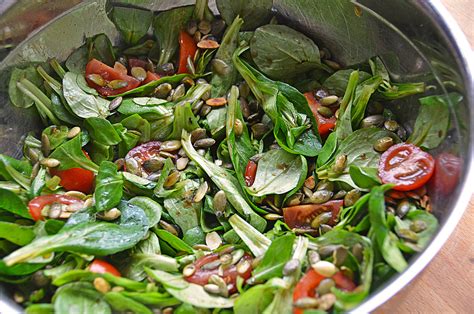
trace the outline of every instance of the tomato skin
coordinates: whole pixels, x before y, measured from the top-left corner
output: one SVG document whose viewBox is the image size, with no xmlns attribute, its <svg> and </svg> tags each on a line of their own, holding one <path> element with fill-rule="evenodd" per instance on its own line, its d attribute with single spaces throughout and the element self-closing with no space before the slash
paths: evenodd
<svg viewBox="0 0 474 314">
<path fill-rule="evenodd" d="M 147 62 L 144 60 L 143 60 L 136 58 L 130 58 L 128 59 L 128 63 L 129 69 L 130 69 L 134 67 L 139 67 L 146 68 Z"/>
<path fill-rule="evenodd" d="M 379 172 L 379 176 L 383 184 L 389 183 L 393 183 L 396 185 L 392 189 L 399 191 L 410 191 L 421 187 L 431 178 L 434 172 L 435 164 L 434 158 L 428 153 L 423 151 L 418 147 L 412 144 L 402 143 L 393 146 L 383 153 L 380 159 L 378 168 Z"/>
<path fill-rule="evenodd" d="M 103 260 L 95 258 L 93 261 L 89 266 L 88 268 L 90 272 L 97 273 L 109 273 L 115 276 L 120 277 L 121 277 L 121 273 L 114 266 L 107 262 Z"/>
<path fill-rule="evenodd" d="M 194 264 L 196 270 L 194 274 L 190 276 L 183 278 L 187 281 L 203 286 L 209 283 L 209 278 L 213 275 L 218 275 L 220 269 L 217 267 L 213 269 L 200 269 L 205 265 L 209 263 L 213 262 L 219 259 L 219 254 L 209 254 L 198 259 Z M 251 277 L 251 266 L 248 271 L 243 274 L 238 274 L 237 270 L 235 265 L 231 265 L 225 269 L 222 277 L 229 287 L 229 292 L 233 293 L 237 291 L 236 282 L 237 276 L 239 276 L 246 280 Z M 246 253 L 242 258 L 251 261 L 251 257 Z"/>
<path fill-rule="evenodd" d="M 295 287 L 293 294 L 293 302 L 305 297 L 316 297 L 316 289 L 319 285 L 322 280 L 326 278 L 318 273 L 313 269 L 311 268 L 300 280 Z M 347 291 L 353 291 L 356 287 L 354 283 L 340 272 L 338 272 L 333 276 L 331 277 L 335 282 L 337 288 Z M 293 311 L 294 314 L 303 314 L 305 310 L 295 307 Z"/>
<path fill-rule="evenodd" d="M 450 153 L 444 152 L 435 157 L 435 168 L 434 173 L 429 183 L 430 187 L 434 190 L 435 193 L 439 193 L 446 196 L 451 194 L 455 189 L 459 181 L 460 175 L 461 177 L 462 160 L 458 157 Z"/>
<path fill-rule="evenodd" d="M 44 207 L 53 203 L 60 203 L 66 205 L 80 204 L 83 205 L 84 203 L 83 201 L 77 198 L 70 196 L 58 194 L 53 194 L 51 195 L 44 195 L 36 197 L 29 201 L 28 206 L 30 215 L 32 216 L 33 220 L 37 221 L 40 220 L 44 220 L 44 218 L 41 214 L 41 212 Z"/>
<path fill-rule="evenodd" d="M 318 113 L 317 109 L 322 106 L 315 97 L 312 92 L 308 92 L 304 94 L 308 102 L 310 108 L 315 118 L 318 123 L 318 132 L 322 137 L 326 137 L 334 130 L 336 122 L 336 118 L 334 117 L 327 118 Z"/>
<path fill-rule="evenodd" d="M 195 55 L 197 50 L 197 46 L 192 36 L 190 35 L 185 31 L 181 31 L 179 37 L 179 42 L 180 50 L 179 61 L 178 74 L 187 73 L 188 73 L 188 70 L 186 66 L 188 57 L 194 58 Z"/>
<path fill-rule="evenodd" d="M 110 96 L 120 94 L 135 88 L 140 85 L 140 81 L 128 75 L 123 73 L 119 70 L 113 68 L 95 59 L 91 59 L 88 63 L 86 67 L 86 80 L 89 86 L 95 89 L 103 96 Z M 98 74 L 107 82 L 115 80 L 121 80 L 125 81 L 129 84 L 125 87 L 117 89 L 113 89 L 106 86 L 102 87 L 96 84 L 91 80 L 87 77 L 91 74 Z"/>
<path fill-rule="evenodd" d="M 51 170 L 51 174 L 57 176 L 61 179 L 60 184 L 65 190 L 70 191 L 79 191 L 88 194 L 92 191 L 94 183 L 95 174 L 91 171 L 86 169 L 78 168 L 70 168 L 72 169 L 60 170 Z"/>
<path fill-rule="evenodd" d="M 244 176 L 245 180 L 247 186 L 251 186 L 254 183 L 258 166 L 257 165 L 254 161 L 250 160 L 247 165 L 246 167 Z"/>
<path fill-rule="evenodd" d="M 149 83 L 153 81 L 159 80 L 161 78 L 158 74 L 147 71 L 147 75 L 145 79 L 142 83 L 142 85 Z"/>
<path fill-rule="evenodd" d="M 285 223 L 291 228 L 306 229 L 311 229 L 311 222 L 315 217 L 324 212 L 332 212 L 332 217 L 327 224 L 332 226 L 335 225 L 337 217 L 341 208 L 343 205 L 343 200 L 333 200 L 322 204 L 310 204 L 300 205 L 283 208 L 283 214 Z"/>
</svg>

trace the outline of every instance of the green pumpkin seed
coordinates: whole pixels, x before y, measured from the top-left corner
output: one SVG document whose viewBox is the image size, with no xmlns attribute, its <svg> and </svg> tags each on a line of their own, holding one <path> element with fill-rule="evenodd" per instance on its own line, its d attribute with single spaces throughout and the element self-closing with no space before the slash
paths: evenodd
<svg viewBox="0 0 474 314">
<path fill-rule="evenodd" d="M 168 83 L 163 83 L 156 87 L 154 91 L 154 95 L 158 98 L 163 99 L 167 98 L 170 93 L 172 89 L 172 85 Z"/>
<path fill-rule="evenodd" d="M 331 193 L 334 189 L 334 183 L 330 181 L 326 180 L 322 181 L 320 181 L 316 187 L 316 190 L 324 190 L 331 191 Z"/>
<path fill-rule="evenodd" d="M 173 152 L 179 150 L 181 147 L 181 141 L 177 140 L 169 140 L 171 141 L 166 141 L 161 144 L 160 149 L 162 151 L 169 152 Z"/>
<path fill-rule="evenodd" d="M 380 115 L 382 114 L 384 110 L 384 106 L 379 102 L 372 102 L 371 104 L 370 102 L 367 108 L 367 112 L 372 115 Z"/>
<path fill-rule="evenodd" d="M 321 224 L 327 224 L 332 218 L 332 212 L 323 212 L 314 218 L 311 223 L 311 227 L 315 229 L 317 229 L 319 228 Z"/>
<path fill-rule="evenodd" d="M 193 114 L 197 115 L 203 106 L 204 105 L 204 101 L 201 100 L 196 102 L 191 106 L 193 107 L 191 107 Z"/>
<path fill-rule="evenodd" d="M 154 172 L 158 171 L 162 169 L 164 165 L 165 159 L 161 157 L 156 157 L 146 160 L 142 165 L 144 170 L 148 172 Z"/>
<path fill-rule="evenodd" d="M 357 189 L 354 189 L 348 192 L 347 193 L 344 198 L 344 206 L 348 207 L 353 205 L 358 201 L 361 196 L 361 191 Z"/>
<path fill-rule="evenodd" d="M 341 190 L 337 192 L 333 197 L 333 199 L 337 200 L 338 199 L 342 199 L 346 196 L 347 192 L 345 190 Z"/>
<path fill-rule="evenodd" d="M 221 262 L 220 260 L 217 260 L 210 262 L 206 264 L 201 267 L 204 270 L 210 270 L 218 268 L 221 264 Z M 207 250 L 209 250 L 208 246 L 207 248 L 206 246 Z"/>
<path fill-rule="evenodd" d="M 231 253 L 232 257 L 232 260 L 231 264 L 233 264 L 233 265 L 239 262 L 242 257 L 244 256 L 245 252 L 245 251 L 241 249 L 237 249 L 239 250 L 236 250 Z"/>
<path fill-rule="evenodd" d="M 87 195 L 79 191 L 68 191 L 64 193 L 65 195 L 80 199 L 81 200 L 85 200 L 87 196 Z"/>
<path fill-rule="evenodd" d="M 334 305 L 336 301 L 336 297 L 335 295 L 331 293 L 328 293 L 323 295 L 318 299 L 319 301 L 318 309 L 325 311 L 327 311 L 334 306 Z"/>
<path fill-rule="evenodd" d="M 344 247 L 340 246 L 342 247 L 337 248 L 333 253 L 333 263 L 337 266 L 339 267 L 343 265 L 348 255 L 348 250 Z"/>
<path fill-rule="evenodd" d="M 138 80 L 140 81 L 144 81 L 146 79 L 147 75 L 147 73 L 144 68 L 140 67 L 132 67 L 131 72 L 132 76 Z"/>
<path fill-rule="evenodd" d="M 418 241 L 419 237 L 415 232 L 409 229 L 400 229 L 396 232 L 399 237 L 405 240 L 415 243 Z"/>
<path fill-rule="evenodd" d="M 219 259 L 221 262 L 223 266 L 227 266 L 232 264 L 233 255 L 227 253 L 220 256 Z"/>
<path fill-rule="evenodd" d="M 200 42 L 202 38 L 202 33 L 200 31 L 196 31 L 193 36 L 194 42 Z"/>
<path fill-rule="evenodd" d="M 331 109 L 327 107 L 321 106 L 323 107 L 319 107 L 317 110 L 320 115 L 326 118 L 329 118 L 333 116 L 333 113 Z"/>
<path fill-rule="evenodd" d="M 95 84 L 101 87 L 103 87 L 107 85 L 107 83 L 103 78 L 101 75 L 97 74 L 89 74 L 88 76 L 87 74 L 87 79 L 91 81 Z"/>
<path fill-rule="evenodd" d="M 251 267 L 252 266 L 249 260 L 245 259 L 241 259 L 237 265 L 236 264 L 236 269 L 239 275 L 240 274 L 245 274 Z"/>
<path fill-rule="evenodd" d="M 35 163 L 39 161 L 39 154 L 36 150 L 29 147 L 28 147 L 26 151 L 27 157 L 32 161 L 30 162 Z"/>
<path fill-rule="evenodd" d="M 72 128 L 71 128 L 67 134 L 67 138 L 71 139 L 72 138 L 76 137 L 81 132 L 81 128 L 77 126 Z"/>
<path fill-rule="evenodd" d="M 416 233 L 419 233 L 427 229 L 427 223 L 421 220 L 414 220 L 410 225 L 410 230 L 411 230 Z"/>
<path fill-rule="evenodd" d="M 379 139 L 374 143 L 374 148 L 376 151 L 381 153 L 386 151 L 389 148 L 394 145 L 394 140 L 390 137 L 383 137 Z"/>
<path fill-rule="evenodd" d="M 322 260 L 312 265 L 312 268 L 318 273 L 323 276 L 328 277 L 332 277 L 337 271 L 337 270 L 336 266 L 332 263 L 327 261 Z"/>
<path fill-rule="evenodd" d="M 171 96 L 171 100 L 174 101 L 175 101 L 184 96 L 186 92 L 185 86 L 184 84 L 180 84 L 177 88 L 172 91 Z"/>
<path fill-rule="evenodd" d="M 207 134 L 206 135 L 206 130 L 202 128 L 198 128 L 194 130 L 193 130 L 190 135 L 191 135 L 191 142 L 194 143 L 198 140 L 205 138 L 206 138 Z"/>
<path fill-rule="evenodd" d="M 196 250 L 206 251 L 210 251 L 210 249 L 207 245 L 201 244 L 197 244 L 193 246 L 193 249 Z M 214 269 L 220 265 L 220 261 L 215 261 L 217 262 L 214 262 L 204 265 L 206 266 L 207 267 L 211 267 L 211 265 Z M 212 265 L 216 264 L 217 263 L 217 266 L 213 267 Z M 203 268 L 206 269 L 211 269 L 209 268 Z"/>
<path fill-rule="evenodd" d="M 251 111 L 249 107 L 248 103 L 246 99 L 242 97 L 239 98 L 240 102 L 240 105 L 243 117 L 246 119 L 248 119 L 251 114 Z"/>
<path fill-rule="evenodd" d="M 128 82 L 124 80 L 112 80 L 106 85 L 109 87 L 115 90 L 127 87 L 128 86 Z"/>
<path fill-rule="evenodd" d="M 64 208 L 64 207 L 62 204 L 55 202 L 51 204 L 48 211 L 48 217 L 52 219 L 56 219 L 59 218 Z"/>
<path fill-rule="evenodd" d="M 152 173 L 146 177 L 147 180 L 157 182 L 161 176 L 161 171 L 157 171 Z"/>
<path fill-rule="evenodd" d="M 174 226 L 163 220 L 160 220 L 159 225 L 165 230 L 176 236 L 179 236 L 179 232 L 178 231 Z"/>
<path fill-rule="evenodd" d="M 397 131 L 397 136 L 403 141 L 405 141 L 407 138 L 407 132 L 405 128 L 400 125 L 399 126 L 399 127 Z"/>
<path fill-rule="evenodd" d="M 199 22 L 198 27 L 199 31 L 203 34 L 206 35 L 210 33 L 211 29 L 211 23 L 209 21 L 203 20 Z"/>
<path fill-rule="evenodd" d="M 339 99 L 338 96 L 334 95 L 330 95 L 325 97 L 320 100 L 320 104 L 324 106 L 330 106 L 336 103 L 338 100 Z"/>
<path fill-rule="evenodd" d="M 185 169 L 187 167 L 189 160 L 187 157 L 180 157 L 176 162 L 176 166 L 177 170 L 181 171 Z"/>
<path fill-rule="evenodd" d="M 300 298 L 293 303 L 294 307 L 296 307 L 302 309 L 316 308 L 319 304 L 319 303 L 318 299 L 310 297 L 303 297 L 301 298 Z"/>
<path fill-rule="evenodd" d="M 392 120 L 388 120 L 384 122 L 384 128 L 392 132 L 396 132 L 397 131 L 399 126 L 397 122 L 398 121 Z"/>
<path fill-rule="evenodd" d="M 236 136 L 239 137 L 242 135 L 243 131 L 243 124 L 241 120 L 239 119 L 235 119 L 234 123 L 234 127 L 233 129 Z"/>
<path fill-rule="evenodd" d="M 213 232 L 208 233 L 205 238 L 206 244 L 211 250 L 215 250 L 216 249 L 222 244 L 222 240 L 217 232 L 213 231 Z"/>
<path fill-rule="evenodd" d="M 378 127 L 379 127 L 384 123 L 385 119 L 382 115 L 371 115 L 373 116 L 369 116 L 363 119 L 361 123 L 361 128 Z"/>
<path fill-rule="evenodd" d="M 287 202 L 287 206 L 291 207 L 292 206 L 296 206 L 300 204 L 301 204 L 301 199 L 303 195 L 301 193 L 297 193 L 289 198 Z"/>
<path fill-rule="evenodd" d="M 317 251 L 311 250 L 310 252 L 309 250 L 308 257 L 310 265 L 314 265 L 321 260 L 320 256 Z"/>
<path fill-rule="evenodd" d="M 284 276 L 288 276 L 292 274 L 299 268 L 300 264 L 300 263 L 298 259 L 291 259 L 285 264 L 282 272 Z"/>
<path fill-rule="evenodd" d="M 226 195 L 224 191 L 220 190 L 215 195 L 213 199 L 213 206 L 215 210 L 216 211 L 223 212 L 225 209 L 227 204 L 227 200 Z"/>
<path fill-rule="evenodd" d="M 195 85 L 195 83 L 193 79 L 189 76 L 184 77 L 181 81 L 181 83 L 190 87 Z"/>
<path fill-rule="evenodd" d="M 221 293 L 219 286 L 218 286 L 214 284 L 207 284 L 203 287 L 205 291 L 211 294 L 218 295 L 220 295 L 220 291 Z"/>
<path fill-rule="evenodd" d="M 397 216 L 398 216 L 401 218 L 405 217 L 406 214 L 410 211 L 411 207 L 411 205 L 409 201 L 405 199 L 406 200 L 402 200 L 397 206 L 396 211 Z"/>
<path fill-rule="evenodd" d="M 332 169 L 335 173 L 342 173 L 344 170 L 346 166 L 347 160 L 347 156 L 344 154 L 338 156 L 337 157 L 333 166 Z"/>
<path fill-rule="evenodd" d="M 47 157 L 51 152 L 51 146 L 49 138 L 46 134 L 42 134 L 41 139 L 41 150 L 44 156 Z"/>
<path fill-rule="evenodd" d="M 271 213 L 267 214 L 264 217 L 266 220 L 275 221 L 283 218 L 283 216 L 277 214 Z"/>
<path fill-rule="evenodd" d="M 247 98 L 250 94 L 250 89 L 248 84 L 244 81 L 243 82 L 239 84 L 238 89 L 239 87 L 239 93 L 240 97 Z"/>
<path fill-rule="evenodd" d="M 180 176 L 180 172 L 178 171 L 172 171 L 165 180 L 163 187 L 168 188 L 169 188 L 173 186 L 179 181 Z"/>
<path fill-rule="evenodd" d="M 194 147 L 199 148 L 208 148 L 214 145 L 216 142 L 214 139 L 210 138 L 203 138 L 205 139 L 201 139 L 197 140 L 194 144 Z"/>
<path fill-rule="evenodd" d="M 60 165 L 60 161 L 56 159 L 50 158 L 45 158 L 40 161 L 40 164 L 49 168 L 54 168 L 59 166 Z"/>
<path fill-rule="evenodd" d="M 204 181 L 199 187 L 196 191 L 196 193 L 193 199 L 194 202 L 199 202 L 204 198 L 207 193 L 208 189 L 208 185 L 207 181 Z"/>
<path fill-rule="evenodd" d="M 363 247 L 360 243 L 355 243 L 351 250 L 351 251 L 354 257 L 360 262 L 363 260 L 363 252 L 364 248 Z"/>
<path fill-rule="evenodd" d="M 208 105 L 203 105 L 199 113 L 200 116 L 203 117 L 207 116 L 212 109 L 212 107 Z"/>
<path fill-rule="evenodd" d="M 261 123 L 257 123 L 253 125 L 252 124 L 251 129 L 255 139 L 259 140 L 260 139 L 268 132 L 268 128 L 265 124 Z"/>
<path fill-rule="evenodd" d="M 318 251 L 321 257 L 322 256 L 324 258 L 329 256 L 333 254 L 334 251 L 338 249 L 341 245 L 326 245 L 318 248 Z"/>
<path fill-rule="evenodd" d="M 125 160 L 125 164 L 127 171 L 133 174 L 138 176 L 142 176 L 142 171 L 141 167 L 136 159 L 132 158 L 126 158 Z"/>
<path fill-rule="evenodd" d="M 326 279 L 321 280 L 316 290 L 317 294 L 321 296 L 322 295 L 329 293 L 330 293 L 332 288 L 335 287 L 335 282 L 333 279 L 329 278 L 324 278 Z"/>
<path fill-rule="evenodd" d="M 41 167 L 39 162 L 37 162 L 33 165 L 30 177 L 30 180 L 34 180 L 38 174 Z"/>
<path fill-rule="evenodd" d="M 209 280 L 210 284 L 214 284 L 218 286 L 219 288 L 219 294 L 224 297 L 228 297 L 229 292 L 227 286 L 227 285 L 223 278 L 222 278 L 218 275 L 214 274 L 210 276 Z"/>
<path fill-rule="evenodd" d="M 97 216 L 100 218 L 100 219 L 108 221 L 112 221 L 120 217 L 121 215 L 121 211 L 115 207 L 104 212 Z"/>
<path fill-rule="evenodd" d="M 329 225 L 325 224 L 321 224 L 319 228 L 319 231 L 321 235 L 322 235 L 332 230 L 333 228 Z"/>
<path fill-rule="evenodd" d="M 332 195 L 333 197 L 333 192 L 325 190 L 317 190 L 319 191 L 314 192 L 311 197 L 310 196 L 309 202 L 313 204 L 321 204 L 326 202 L 331 199 Z"/>
<path fill-rule="evenodd" d="M 326 60 L 328 59 L 324 60 L 323 59 L 323 63 L 324 63 L 332 69 L 336 71 L 340 70 L 341 69 L 341 65 L 338 63 L 334 61 L 330 60 Z"/>
<path fill-rule="evenodd" d="M 224 61 L 220 59 L 213 59 L 211 62 L 211 68 L 213 73 L 218 75 L 220 76 L 224 76 L 229 74 L 231 70 L 230 66 Z"/>
</svg>

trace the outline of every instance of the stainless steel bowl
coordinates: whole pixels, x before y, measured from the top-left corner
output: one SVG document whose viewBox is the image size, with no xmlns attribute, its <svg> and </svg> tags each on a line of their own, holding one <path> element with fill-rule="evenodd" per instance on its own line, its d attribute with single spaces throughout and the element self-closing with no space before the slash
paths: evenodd
<svg viewBox="0 0 474 314">
<path fill-rule="evenodd" d="M 305 0 L 274 0 L 274 9 L 279 18 L 310 36 L 317 42 L 327 47 L 342 65 L 359 63 L 375 55 L 382 55 L 389 68 L 391 75 L 401 81 L 417 78 L 427 80 L 441 93 L 454 88 L 465 96 L 463 103 L 456 107 L 451 107 L 453 129 L 446 140 L 434 153 L 455 152 L 462 160 L 461 177 L 455 191 L 448 196 L 432 195 L 433 211 L 440 221 L 440 229 L 426 249 L 410 259 L 410 267 L 384 284 L 353 312 L 370 312 L 394 295 L 414 278 L 431 260 L 440 249 L 455 228 L 467 205 L 474 188 L 474 170 L 473 166 L 474 146 L 474 55 L 460 28 L 438 0 L 395 0 L 391 1 L 363 0 L 348 2 L 345 13 L 349 16 L 347 25 L 337 25 L 329 18 L 334 14 L 341 14 L 342 7 L 334 4 L 323 5 L 325 1 Z M 73 49 L 81 45 L 84 37 L 105 31 L 112 39 L 118 36 L 106 15 L 106 6 L 115 1 L 84 1 L 73 7 L 80 0 L 54 1 L 19 1 L 7 0 L 0 3 L 0 60 L 4 58 L 0 65 L 0 151 L 18 157 L 21 153 L 21 139 L 25 133 L 39 126 L 34 112 L 16 109 L 9 104 L 6 89 L 9 66 L 29 61 L 44 61 L 49 57 L 66 58 Z M 408 129 L 412 127 L 418 108 L 412 100 L 394 103 L 392 106 Z M 191 3 L 191 0 L 136 0 L 134 4 L 160 10 Z M 0 293 L 0 313 L 14 313 L 22 311 L 10 298 L 4 288 Z M 29 12 L 37 12 L 25 7 L 32 5 L 44 12 L 36 22 Z M 23 39 L 23 32 L 29 36 L 6 56 L 5 47 L 14 46 Z M 347 45 L 341 46 L 332 40 L 336 35 L 346 39 Z M 357 14 L 351 14 L 355 2 L 359 6 Z M 45 21 L 49 21 L 45 26 L 34 29 Z"/>
</svg>

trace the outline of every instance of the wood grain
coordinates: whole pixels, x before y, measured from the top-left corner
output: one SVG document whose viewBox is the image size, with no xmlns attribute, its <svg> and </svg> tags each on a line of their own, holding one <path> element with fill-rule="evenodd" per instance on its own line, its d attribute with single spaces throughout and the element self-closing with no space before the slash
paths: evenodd
<svg viewBox="0 0 474 314">
<path fill-rule="evenodd" d="M 474 313 L 474 298 L 472 294 L 474 286 L 474 194 L 459 225 L 439 253 L 420 275 L 394 297 L 377 309 L 375 313 L 379 314 L 432 313 Z M 442 1 L 457 21 L 467 36 L 474 49 L 474 0 L 444 0 Z"/>
</svg>

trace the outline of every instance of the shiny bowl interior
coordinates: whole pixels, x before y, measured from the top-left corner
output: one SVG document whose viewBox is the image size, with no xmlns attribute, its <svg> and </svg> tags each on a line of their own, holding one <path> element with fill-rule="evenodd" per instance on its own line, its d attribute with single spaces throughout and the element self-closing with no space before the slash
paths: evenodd
<svg viewBox="0 0 474 314">
<path fill-rule="evenodd" d="M 444 143 L 434 151 L 434 155 L 444 152 L 455 153 L 462 161 L 461 177 L 455 191 L 448 196 L 432 195 L 433 211 L 440 221 L 440 229 L 428 247 L 410 260 L 410 267 L 377 290 L 354 311 L 367 312 L 373 310 L 410 282 L 429 262 L 448 238 L 462 215 L 473 189 L 474 173 L 472 165 L 474 149 L 474 57 L 467 41 L 457 25 L 443 6 L 436 0 L 419 1 L 413 0 L 382 1 L 374 0 L 349 1 L 343 6 L 324 6 L 325 1 L 305 0 L 274 0 L 274 11 L 280 20 L 300 30 L 329 49 L 339 63 L 349 65 L 360 63 L 375 55 L 380 55 L 388 66 L 391 76 L 398 81 L 418 79 L 426 81 L 441 94 L 454 90 L 464 95 L 464 100 L 459 106 L 451 106 L 451 129 Z M 51 57 L 63 60 L 76 48 L 82 44 L 84 36 L 91 36 L 102 31 L 111 37 L 117 39 L 117 32 L 107 17 L 107 8 L 116 1 L 81 1 L 77 0 L 57 1 L 7 1 L 0 4 L 0 61 L 0 112 L 0 151 L 15 157 L 21 156 L 22 136 L 40 126 L 34 111 L 16 108 L 9 104 L 7 90 L 9 70 L 13 65 L 34 61 L 44 61 Z M 411 131 L 418 109 L 416 99 L 408 99 L 392 103 L 391 107 L 398 115 L 404 126 Z M 132 1 L 135 5 L 147 7 L 157 11 L 192 3 L 188 0 Z M 0 289 L 0 309 L 21 310 L 8 298 L 8 292 Z M 345 14 L 347 18 L 345 26 L 330 22 L 330 14 Z M 33 21 L 29 12 L 39 3 L 38 9 L 45 12 Z M 341 35 L 348 43 L 342 46 L 331 39 Z M 358 14 L 353 13 L 356 3 Z M 22 35 L 28 35 L 25 41 Z"/>
</svg>

